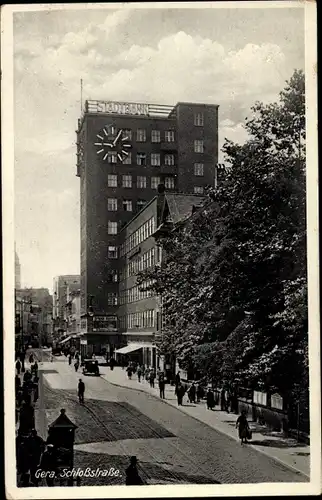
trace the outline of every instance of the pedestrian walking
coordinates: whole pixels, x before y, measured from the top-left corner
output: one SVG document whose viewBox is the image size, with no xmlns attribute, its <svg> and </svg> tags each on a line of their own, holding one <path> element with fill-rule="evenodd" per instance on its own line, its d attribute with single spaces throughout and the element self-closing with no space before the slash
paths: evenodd
<svg viewBox="0 0 322 500">
<path fill-rule="evenodd" d="M 230 392 L 231 391 L 227 390 L 225 392 L 225 403 L 226 401 L 225 408 L 227 413 L 231 412 L 229 410 L 229 409 L 231 401 L 231 397 Z"/>
<path fill-rule="evenodd" d="M 34 360 L 34 357 L 32 353 L 31 353 L 29 357 L 29 363 L 32 364 L 33 364 Z"/>
<path fill-rule="evenodd" d="M 78 389 L 78 391 L 79 403 L 83 404 L 84 402 L 85 385 L 81 378 L 80 380 L 79 378 Z"/>
<path fill-rule="evenodd" d="M 110 370 L 113 371 L 114 369 L 115 363 L 116 363 L 114 358 L 112 357 L 111 356 L 110 363 Z"/>
<path fill-rule="evenodd" d="M 74 365 L 75 371 L 76 372 L 77 372 L 79 367 L 79 362 L 77 359 Z"/>
<path fill-rule="evenodd" d="M 196 388 L 197 402 L 197 403 L 201 401 L 204 397 L 204 390 L 200 383 L 198 383 Z"/>
<path fill-rule="evenodd" d="M 32 367 L 32 371 L 37 377 L 38 373 L 38 364 L 36 360 Z"/>
<path fill-rule="evenodd" d="M 226 406 L 225 391 L 223 387 L 221 390 L 220 396 L 221 410 L 224 411 L 226 410 Z"/>
<path fill-rule="evenodd" d="M 175 377 L 175 394 L 177 394 L 177 389 L 181 381 L 180 374 L 179 370 Z"/>
<path fill-rule="evenodd" d="M 148 367 L 145 372 L 145 380 L 148 381 L 149 381 L 150 371 L 150 370 Z"/>
<path fill-rule="evenodd" d="M 241 414 L 238 418 L 236 422 L 236 429 L 238 428 L 239 437 L 241 440 L 241 444 L 243 444 L 243 443 L 247 444 L 247 440 L 248 436 L 250 439 L 250 431 L 249 426 L 246 415 L 246 411 L 244 410 L 243 409 Z"/>
<path fill-rule="evenodd" d="M 206 398 L 207 402 L 207 409 L 213 410 L 213 409 L 215 405 L 215 400 L 214 393 L 211 387 L 208 387 Z"/>
<path fill-rule="evenodd" d="M 18 358 L 15 365 L 16 371 L 17 369 L 17 374 L 20 375 L 21 370 L 21 366 L 22 366 L 20 361 Z"/>
<path fill-rule="evenodd" d="M 127 370 L 128 379 L 130 380 L 132 379 L 132 375 L 133 371 L 132 372 L 132 367 L 129 363 L 129 367 L 128 365 L 126 372 Z"/>
<path fill-rule="evenodd" d="M 140 476 L 137 469 L 137 458 L 133 455 L 130 460 L 130 464 L 129 466 L 126 470 L 126 485 L 144 485 L 143 481 Z"/>
<path fill-rule="evenodd" d="M 19 431 L 23 434 L 29 434 L 32 429 L 35 428 L 35 418 L 34 409 L 32 405 L 30 400 L 28 401 L 25 400 L 22 405 L 20 409 L 19 416 Z"/>
<path fill-rule="evenodd" d="M 183 385 L 182 385 L 180 381 L 176 389 L 176 391 L 178 406 L 183 404 L 183 397 L 185 393 L 185 389 Z"/>
<path fill-rule="evenodd" d="M 159 376 L 159 382 L 158 380 L 159 385 L 160 397 L 161 399 L 165 399 L 165 384 L 164 375 L 162 372 Z"/>
<path fill-rule="evenodd" d="M 151 369 L 149 376 L 150 387 L 153 388 L 154 388 L 154 383 L 156 376 L 154 369 Z"/>
<path fill-rule="evenodd" d="M 191 403 L 195 403 L 196 393 L 196 388 L 194 383 L 193 381 L 188 391 L 188 396 L 190 404 Z"/>
<path fill-rule="evenodd" d="M 71 365 L 72 361 L 72 355 L 70 354 L 69 353 L 68 360 L 69 365 Z"/>
<path fill-rule="evenodd" d="M 137 370 L 138 382 L 141 382 L 141 378 L 142 372 L 140 365 Z"/>
</svg>

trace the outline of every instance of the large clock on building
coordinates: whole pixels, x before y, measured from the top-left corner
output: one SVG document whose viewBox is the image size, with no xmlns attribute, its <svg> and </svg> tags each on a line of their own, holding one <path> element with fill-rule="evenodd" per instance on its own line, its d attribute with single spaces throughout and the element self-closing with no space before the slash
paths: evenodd
<svg viewBox="0 0 322 500">
<path fill-rule="evenodd" d="M 122 129 L 117 129 L 112 125 L 105 125 L 99 132 L 96 136 L 96 139 L 94 145 L 96 148 L 96 152 L 103 160 L 107 160 L 111 163 L 117 163 L 117 161 L 124 162 L 129 155 L 131 144 L 127 135 Z"/>
</svg>

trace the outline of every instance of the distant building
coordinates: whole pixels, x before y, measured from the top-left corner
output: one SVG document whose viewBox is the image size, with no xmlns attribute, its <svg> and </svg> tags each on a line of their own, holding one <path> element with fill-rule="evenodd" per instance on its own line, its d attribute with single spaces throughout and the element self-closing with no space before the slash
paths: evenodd
<svg viewBox="0 0 322 500">
<path fill-rule="evenodd" d="M 77 175 L 80 179 L 81 223 L 81 298 L 82 332 L 94 334 L 86 329 L 92 314 L 96 325 L 97 344 L 103 345 L 111 352 L 120 345 L 121 339 L 117 327 L 118 304 L 112 297 L 118 297 L 119 287 L 117 277 L 121 271 L 122 265 L 118 244 L 123 227 L 130 222 L 137 213 L 156 196 L 158 185 L 164 183 L 166 191 L 202 195 L 207 186 L 214 186 L 216 182 L 216 167 L 218 160 L 218 105 L 179 102 L 175 106 L 97 101 L 86 101 L 84 111 L 78 122 L 77 139 Z"/>
<path fill-rule="evenodd" d="M 18 255 L 16 249 L 15 252 L 15 289 L 20 289 L 21 287 L 21 267 Z"/>
<path fill-rule="evenodd" d="M 78 290 L 80 287 L 80 275 L 60 275 L 62 276 L 55 277 L 53 287 L 54 291 L 53 298 L 53 311 L 54 333 L 55 339 L 59 340 L 62 335 L 67 332 L 66 313 L 66 305 L 68 301 L 68 294 L 73 290 Z"/>
<path fill-rule="evenodd" d="M 20 335 L 23 335 L 26 344 L 41 345 L 50 345 L 52 342 L 52 297 L 47 288 L 23 288 L 25 289 L 16 290 L 15 296 L 16 308 L 16 337 L 19 329 Z M 21 339 L 18 334 L 19 343 Z"/>
<path fill-rule="evenodd" d="M 75 287 L 69 285 L 67 291 L 67 300 L 65 308 L 66 331 L 67 335 L 72 336 L 80 334 L 80 323 L 81 319 L 80 302 L 80 289 L 78 283 L 78 288 L 73 288 Z"/>
</svg>

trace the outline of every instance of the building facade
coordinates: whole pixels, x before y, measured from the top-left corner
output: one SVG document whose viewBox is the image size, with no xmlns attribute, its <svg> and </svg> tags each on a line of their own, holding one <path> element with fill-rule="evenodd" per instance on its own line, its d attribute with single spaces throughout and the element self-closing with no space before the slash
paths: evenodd
<svg viewBox="0 0 322 500">
<path fill-rule="evenodd" d="M 52 306 L 53 314 L 52 312 L 53 321 L 54 337 L 57 342 L 67 331 L 67 325 L 65 316 L 66 314 L 66 305 L 68 301 L 68 293 L 73 290 L 76 290 L 80 288 L 80 275 L 62 275 L 54 278 L 53 289 L 53 301 Z"/>
<path fill-rule="evenodd" d="M 16 343 L 21 344 L 37 346 L 41 345 L 43 346 L 52 344 L 52 297 L 46 288 L 26 288 L 15 291 L 16 323 Z"/>
<path fill-rule="evenodd" d="M 214 185 L 218 158 L 218 106 L 193 103 L 179 103 L 174 106 L 108 102 L 102 101 L 86 101 L 84 112 L 78 123 L 77 138 L 77 175 L 80 179 L 81 223 L 81 330 L 86 336 L 83 341 L 90 353 L 97 345 L 112 351 L 121 344 L 118 316 L 118 303 L 119 283 L 119 276 L 122 265 L 119 253 L 119 236 L 121 231 L 142 208 L 155 197 L 159 183 L 164 185 L 167 191 L 202 195 L 205 188 Z"/>
<path fill-rule="evenodd" d="M 178 193 L 167 193 L 159 186 L 159 192 L 144 209 L 127 224 L 120 233 L 119 242 L 120 267 L 119 284 L 118 305 L 118 312 L 119 330 L 122 335 L 122 343 L 127 344 L 115 351 L 116 356 L 124 355 L 148 366 L 159 367 L 166 369 L 165 365 L 167 361 L 160 357 L 155 345 L 155 340 L 162 335 L 162 306 L 161 299 L 150 290 L 149 281 L 138 285 L 137 280 L 138 274 L 162 264 L 162 250 L 158 243 L 157 235 L 188 219 L 194 211 L 202 202 L 205 198 L 198 195 L 186 195 Z"/>
</svg>

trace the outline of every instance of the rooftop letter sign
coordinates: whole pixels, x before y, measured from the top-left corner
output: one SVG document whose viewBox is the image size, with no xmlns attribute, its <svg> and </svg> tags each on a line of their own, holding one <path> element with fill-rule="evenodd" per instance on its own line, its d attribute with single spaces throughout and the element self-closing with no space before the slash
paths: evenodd
<svg viewBox="0 0 322 500">
<path fill-rule="evenodd" d="M 142 115 L 149 116 L 149 104 L 134 103 L 130 103 L 107 101 L 98 101 L 88 100 L 87 103 L 87 108 L 88 112 L 93 113 L 106 113 L 111 114 L 134 115 Z"/>
</svg>

